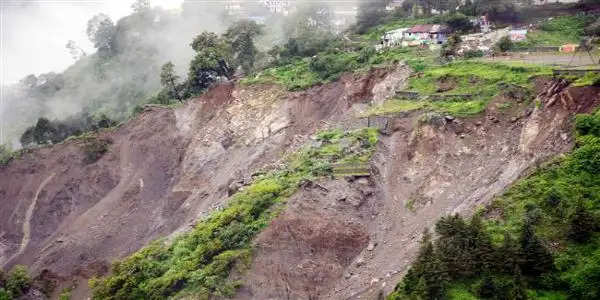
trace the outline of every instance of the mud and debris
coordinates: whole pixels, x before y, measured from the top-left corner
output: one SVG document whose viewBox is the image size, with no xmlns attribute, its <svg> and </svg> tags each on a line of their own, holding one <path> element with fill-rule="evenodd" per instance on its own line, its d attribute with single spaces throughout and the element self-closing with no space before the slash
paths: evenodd
<svg viewBox="0 0 600 300">
<path fill-rule="evenodd" d="M 379 102 L 390 97 L 405 84 L 406 66 L 401 65 L 396 68 L 372 70 L 362 75 L 347 74 L 337 81 L 297 92 L 289 92 L 275 85 L 243 86 L 232 83 L 220 84 L 201 97 L 175 109 L 149 107 L 137 117 L 119 128 L 99 133 L 99 138 L 111 139 L 108 151 L 95 162 L 86 165 L 78 140 L 31 151 L 0 170 L 0 200 L 4 209 L 0 210 L 0 265 L 5 269 L 17 264 L 28 265 L 35 276 L 45 274 L 56 282 L 55 297 L 62 288 L 73 287 L 73 299 L 84 299 L 89 294 L 87 279 L 109 272 L 111 262 L 132 253 L 157 238 L 173 237 L 227 202 L 228 197 L 251 182 L 253 177 L 278 165 L 286 154 L 314 141 L 310 138 L 317 130 L 327 128 L 356 128 L 370 125 L 355 115 L 372 101 Z M 573 148 L 572 124 L 573 114 L 592 111 L 600 102 L 600 90 L 596 87 L 575 88 L 547 78 L 535 83 L 538 101 L 527 101 L 517 90 L 495 98 L 482 116 L 464 119 L 441 115 L 423 122 L 419 111 L 385 119 L 387 134 L 383 135 L 370 165 L 370 176 L 361 178 L 337 178 L 305 183 L 288 201 L 287 207 L 255 240 L 256 249 L 253 262 L 247 272 L 233 275 L 243 283 L 236 299 L 371 299 L 392 290 L 416 254 L 421 233 L 443 215 L 454 213 L 468 214 L 494 197 L 541 162 Z M 445 82 L 447 89 L 453 82 Z"/>
</svg>

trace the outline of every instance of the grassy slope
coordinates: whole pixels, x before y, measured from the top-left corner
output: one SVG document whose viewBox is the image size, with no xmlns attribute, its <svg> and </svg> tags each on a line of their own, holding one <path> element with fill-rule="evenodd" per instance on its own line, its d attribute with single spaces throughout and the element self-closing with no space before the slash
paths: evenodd
<svg viewBox="0 0 600 300">
<path fill-rule="evenodd" d="M 518 46 L 530 47 L 533 46 L 560 46 L 564 44 L 571 43 L 579 44 L 580 41 L 584 34 L 584 29 L 591 19 L 590 17 L 573 16 L 560 16 L 542 23 L 538 30 L 530 31 L 527 35 L 527 40 L 523 42 L 518 43 Z"/>
<path fill-rule="evenodd" d="M 380 107 L 374 107 L 367 114 L 374 115 L 394 113 L 418 109 L 426 109 L 462 117 L 481 113 L 493 97 L 506 90 L 507 85 L 520 87 L 528 91 L 533 88 L 531 80 L 534 76 L 551 75 L 551 69 L 543 66 L 523 64 L 489 63 L 465 60 L 445 65 L 435 65 L 427 67 L 421 75 L 412 77 L 409 83 L 409 90 L 425 95 L 438 94 L 439 81 L 443 79 L 455 82 L 456 86 L 452 89 L 440 94 L 452 95 L 471 94 L 475 96 L 471 99 L 467 100 L 459 98 L 442 101 L 418 101 L 402 99 L 392 99 Z"/>
<path fill-rule="evenodd" d="M 302 180 L 310 180 L 332 174 L 331 165 L 340 162 L 358 162 L 367 161 L 373 152 L 378 139 L 377 131 L 373 129 L 364 129 L 347 133 L 336 131 L 321 132 L 317 138 L 323 143 L 318 147 L 308 147 L 288 158 L 287 168 L 266 174 L 256 179 L 254 183 L 234 195 L 225 209 L 214 213 L 205 220 L 199 222 L 192 231 L 178 237 L 171 243 L 157 241 L 121 261 L 114 263 L 112 274 L 104 278 L 90 280 L 94 299 L 162 299 L 187 295 L 200 299 L 207 299 L 214 296 L 228 296 L 233 294 L 238 283 L 228 281 L 229 272 L 234 268 L 248 265 L 252 252 L 251 241 L 283 208 L 287 197 L 293 194 Z M 350 151 L 355 145 L 359 145 L 358 150 Z"/>
<path fill-rule="evenodd" d="M 433 53 L 425 50 L 419 51 L 413 48 L 396 48 L 380 53 L 374 53 L 363 59 L 359 51 L 349 52 L 325 53 L 318 54 L 317 57 L 327 56 L 330 58 L 329 65 L 336 65 L 335 70 L 325 75 L 315 72 L 310 66 L 311 58 L 299 58 L 288 64 L 280 66 L 268 68 L 249 78 L 242 79 L 240 83 L 251 85 L 251 84 L 272 83 L 283 85 L 290 90 L 302 90 L 318 84 L 334 81 L 344 72 L 358 72 L 366 70 L 374 66 L 382 66 L 403 60 L 417 70 L 423 69 L 425 65 L 433 63 Z"/>
</svg>

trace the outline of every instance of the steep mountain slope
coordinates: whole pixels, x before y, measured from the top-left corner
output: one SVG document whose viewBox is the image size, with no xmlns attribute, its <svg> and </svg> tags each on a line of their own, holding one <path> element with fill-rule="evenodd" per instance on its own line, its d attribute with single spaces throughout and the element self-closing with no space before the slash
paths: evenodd
<svg viewBox="0 0 600 300">
<path fill-rule="evenodd" d="M 600 90 L 596 88 L 571 88 L 563 93 L 571 95 L 574 102 L 536 107 L 532 104 L 517 103 L 509 110 L 495 109 L 495 104 L 507 100 L 498 98 L 489 105 L 485 116 L 461 120 L 441 117 L 424 123 L 417 112 L 402 116 L 385 118 L 379 125 L 388 130 L 388 135 L 384 136 L 372 162 L 374 175 L 367 181 L 363 179 L 355 181 L 338 180 L 319 182 L 320 186 L 307 187 L 293 197 L 287 209 L 257 240 L 257 256 L 237 299 L 376 299 L 380 293 L 388 294 L 400 280 L 418 250 L 423 229 L 432 227 L 440 217 L 455 213 L 470 215 L 476 208 L 484 206 L 529 170 L 552 156 L 568 151 L 572 148 L 572 118 L 575 113 L 587 112 L 600 103 Z M 360 246 L 360 251 L 349 251 L 348 245 Z M 347 245 L 336 241 L 341 237 L 347 237 Z M 538 93 L 549 87 L 540 82 Z"/>
<path fill-rule="evenodd" d="M 389 72 L 385 70 L 376 70 L 361 77 L 347 76 L 336 82 L 304 91 L 291 93 L 274 86 L 258 86 L 248 87 L 225 83 L 216 87 L 202 97 L 176 109 L 149 107 L 132 121 L 113 130 L 100 133 L 98 139 L 111 140 L 108 151 L 99 161 L 87 165 L 84 141 L 75 139 L 55 146 L 31 151 L 0 170 L 0 191 L 2 207 L 0 226 L 0 263 L 7 269 L 16 264 L 27 264 L 35 274 L 45 270 L 65 280 L 72 277 L 85 278 L 106 272 L 111 261 L 133 252 L 154 239 L 179 231 L 185 231 L 200 218 L 224 204 L 233 187 L 248 183 L 254 172 L 278 161 L 284 152 L 304 143 L 308 136 L 327 123 L 352 125 L 353 104 L 366 101 L 372 97 L 373 86 Z"/>
<path fill-rule="evenodd" d="M 345 75 L 340 80 L 299 92 L 289 92 L 272 85 L 248 86 L 224 82 L 201 97 L 174 109 L 151 106 L 130 122 L 112 130 L 101 132 L 97 138 L 111 141 L 108 151 L 97 162 L 88 163 L 84 140 L 76 139 L 51 147 L 31 151 L 0 170 L 0 200 L 3 208 L 0 212 L 0 262 L 5 269 L 17 264 L 27 264 L 36 275 L 46 270 L 61 283 L 74 278 L 80 280 L 107 273 L 111 262 L 135 251 L 155 239 L 188 230 L 195 222 L 226 203 L 227 197 L 249 182 L 257 171 L 276 168 L 283 156 L 312 141 L 310 137 L 319 129 L 377 127 L 384 133 L 371 163 L 372 175 L 369 179 L 327 179 L 305 184 L 289 199 L 286 208 L 255 240 L 256 251 L 249 271 L 230 275 L 242 282 L 237 299 L 341 299 L 372 298 L 391 291 L 416 253 L 420 234 L 440 217 L 453 212 L 468 214 L 505 189 L 532 167 L 550 157 L 570 150 L 573 146 L 571 120 L 575 113 L 591 111 L 600 101 L 598 88 L 569 88 L 570 101 L 536 104 L 498 97 L 488 105 L 484 116 L 461 119 L 416 111 L 390 116 L 356 118 L 372 99 L 379 103 L 404 87 L 408 69 L 401 64 L 394 69 L 373 70 L 364 75 Z M 86 284 L 79 284 L 72 297 L 80 300 L 88 293 Z M 509 109 L 497 109 L 499 101 L 516 101 Z M 548 90 L 547 80 L 539 79 L 537 93 Z"/>
</svg>

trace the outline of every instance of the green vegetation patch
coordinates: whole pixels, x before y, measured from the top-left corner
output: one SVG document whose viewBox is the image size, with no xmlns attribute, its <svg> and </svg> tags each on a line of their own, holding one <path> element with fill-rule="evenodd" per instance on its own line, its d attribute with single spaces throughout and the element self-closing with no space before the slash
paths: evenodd
<svg viewBox="0 0 600 300">
<path fill-rule="evenodd" d="M 371 107 L 363 116 L 383 115 L 392 114 L 422 109 L 428 107 L 430 103 L 425 101 L 408 100 L 400 99 L 392 99 L 384 102 L 382 105 Z"/>
<path fill-rule="evenodd" d="M 584 86 L 600 86 L 600 70 L 596 71 L 598 72 L 588 72 L 583 76 L 578 78 L 573 81 L 573 86 L 581 87 Z"/>
<path fill-rule="evenodd" d="M 332 174 L 332 164 L 348 161 L 368 159 L 374 150 L 378 135 L 376 129 L 363 129 L 351 132 L 327 131 L 318 134 L 313 144 L 290 156 L 286 168 L 268 173 L 257 178 L 254 183 L 234 195 L 225 209 L 213 213 L 205 220 L 198 222 L 193 230 L 178 237 L 172 242 L 157 241 L 122 260 L 114 263 L 112 275 L 90 281 L 94 299 L 163 299 L 188 295 L 200 299 L 208 299 L 214 296 L 232 296 L 240 283 L 228 280 L 231 270 L 237 267 L 241 270 L 250 263 L 252 252 L 251 241 L 280 211 L 287 198 L 293 194 L 301 182 Z"/>
<path fill-rule="evenodd" d="M 486 106 L 486 101 L 476 100 L 471 101 L 469 100 L 456 99 L 445 101 L 411 100 L 398 99 L 392 99 L 385 102 L 380 106 L 375 106 L 369 109 L 363 116 L 388 115 L 417 110 L 424 110 L 447 114 L 459 117 L 466 117 L 478 114 L 484 111 Z"/>
<path fill-rule="evenodd" d="M 4 145 L 0 145 L 0 167 L 5 166 L 6 166 L 14 159 L 19 155 L 19 152 L 11 151 L 8 147 Z"/>
<path fill-rule="evenodd" d="M 551 75 L 552 71 L 550 67 L 535 65 L 515 63 L 489 63 L 473 61 L 460 61 L 441 66 L 433 66 L 425 70 L 422 75 L 411 78 L 409 85 L 409 89 L 425 94 L 432 94 L 437 93 L 440 86 L 440 80 L 454 80 L 456 86 L 450 90 L 442 92 L 442 94 L 498 94 L 498 85 L 502 83 L 528 87 L 532 87 L 531 78 L 535 76 L 546 75 Z"/>
<path fill-rule="evenodd" d="M 441 66 L 429 65 L 422 73 L 412 77 L 409 81 L 409 90 L 417 92 L 423 96 L 434 95 L 441 95 L 450 96 L 447 100 L 437 101 L 394 100 L 370 111 L 369 114 L 383 114 L 424 108 L 457 116 L 467 116 L 481 113 L 493 97 L 507 90 L 507 87 L 518 87 L 528 92 L 533 89 L 532 78 L 536 76 L 551 75 L 551 68 L 543 66 L 511 63 L 488 63 L 472 61 L 460 61 Z M 455 98 L 451 97 L 456 94 Z"/>
<path fill-rule="evenodd" d="M 428 50 L 417 49 L 413 48 L 395 48 L 380 52 L 376 52 L 372 47 L 365 47 L 359 50 L 346 52 L 338 51 L 334 51 L 322 52 L 311 58 L 299 58 L 289 63 L 279 66 L 268 68 L 252 76 L 242 79 L 240 83 L 249 85 L 256 84 L 278 84 L 284 86 L 289 90 L 303 90 L 315 85 L 330 82 L 336 80 L 345 72 L 359 72 L 377 66 L 383 66 L 402 61 L 404 61 L 416 71 L 423 71 L 428 65 L 433 64 L 433 53 Z"/>
<path fill-rule="evenodd" d="M 571 43 L 579 44 L 579 43 L 584 35 L 584 29 L 594 20 L 590 17 L 586 16 L 559 16 L 545 22 L 536 30 L 529 31 L 527 35 L 527 41 L 516 43 L 517 47 L 550 46 L 560 46 L 564 44 Z"/>
<path fill-rule="evenodd" d="M 298 90 L 305 89 L 320 82 L 317 74 L 309 69 L 310 59 L 298 59 L 292 63 L 281 66 L 266 69 L 263 71 L 252 77 L 247 77 L 241 80 L 241 83 L 250 85 L 253 84 L 258 84 L 273 83 L 282 85 L 291 90 Z"/>
<path fill-rule="evenodd" d="M 577 136 L 575 149 L 572 153 L 558 158 L 544 166 L 528 177 L 518 182 L 483 212 L 484 219 L 478 213 L 468 222 L 456 215 L 442 218 L 436 225 L 435 230 L 438 238 L 434 243 L 427 232 L 417 259 L 389 299 L 443 299 L 600 299 L 600 293 L 600 226 L 600 111 L 593 114 L 577 116 L 575 124 Z"/>
<path fill-rule="evenodd" d="M 24 266 L 16 265 L 6 276 L 0 269 L 0 300 L 9 300 L 16 299 L 20 297 L 26 293 L 29 289 L 31 285 L 32 281 L 28 273 L 26 268 Z"/>
</svg>

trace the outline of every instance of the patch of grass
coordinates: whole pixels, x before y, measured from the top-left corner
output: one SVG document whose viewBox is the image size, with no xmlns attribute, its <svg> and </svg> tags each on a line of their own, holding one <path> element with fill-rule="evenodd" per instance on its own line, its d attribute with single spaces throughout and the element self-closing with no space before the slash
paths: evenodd
<svg viewBox="0 0 600 300">
<path fill-rule="evenodd" d="M 71 298 L 71 296 L 72 288 L 66 288 L 62 290 L 61 293 L 58 298 L 60 300 L 70 300 Z"/>
<path fill-rule="evenodd" d="M 441 66 L 433 66 L 425 70 L 422 76 L 417 76 L 412 78 L 409 83 L 410 89 L 425 94 L 431 94 L 436 93 L 438 86 L 438 81 L 443 77 L 456 79 L 457 83 L 456 87 L 444 94 L 497 94 L 498 90 L 498 84 L 503 83 L 528 87 L 532 86 L 530 79 L 536 76 L 547 75 L 551 75 L 552 71 L 550 67 L 535 65 L 512 63 L 489 63 L 473 61 L 460 61 Z"/>
<path fill-rule="evenodd" d="M 434 111 L 445 113 L 453 116 L 460 117 L 466 117 L 476 115 L 481 113 L 484 111 L 487 104 L 486 101 L 480 100 L 474 100 L 472 101 L 445 101 L 433 102 L 431 105 Z"/>
<path fill-rule="evenodd" d="M 284 86 L 289 90 L 303 90 L 318 84 L 326 83 L 337 79 L 345 72 L 359 72 L 367 70 L 373 67 L 381 67 L 404 61 L 416 71 L 422 71 L 428 66 L 434 63 L 434 55 L 431 51 L 412 48 L 393 48 L 380 52 L 359 50 L 346 52 L 323 52 L 318 54 L 312 58 L 297 59 L 290 63 L 280 66 L 268 68 L 250 77 L 244 78 L 240 82 L 247 85 L 260 84 L 278 84 Z"/>
<path fill-rule="evenodd" d="M 410 111 L 422 109 L 428 106 L 430 104 L 425 101 L 418 101 L 398 99 L 392 99 L 384 102 L 381 106 L 374 106 L 369 109 L 364 115 L 365 116 L 384 115 Z"/>
<path fill-rule="evenodd" d="M 379 135 L 375 129 L 363 129 L 351 132 L 342 132 L 338 130 L 322 132 L 317 135 L 319 143 L 305 148 L 289 156 L 287 165 L 284 169 L 273 171 L 260 176 L 250 185 L 233 196 L 227 207 L 210 215 L 207 219 L 198 222 L 193 230 L 176 238 L 169 244 L 159 240 L 120 261 L 114 263 L 112 274 L 104 278 L 90 280 L 94 299 L 162 299 L 187 296 L 197 299 L 232 296 L 240 283 L 229 281 L 229 273 L 234 269 L 242 270 L 249 265 L 252 254 L 251 240 L 280 212 L 287 198 L 295 192 L 302 181 L 332 175 L 332 164 L 339 162 L 351 155 L 368 156 L 373 152 Z"/>
<path fill-rule="evenodd" d="M 477 114 L 484 110 L 490 99 L 504 91 L 506 85 L 521 87 L 530 91 L 533 87 L 531 79 L 536 76 L 551 75 L 552 71 L 549 67 L 516 63 L 489 63 L 473 61 L 460 61 L 441 66 L 429 66 L 418 76 L 412 77 L 409 82 L 409 90 L 418 92 L 423 95 L 432 95 L 438 93 L 440 81 L 445 80 L 452 80 L 454 86 L 450 89 L 439 94 L 452 95 L 474 95 L 470 100 L 458 99 L 432 102 L 426 105 L 437 111 L 443 112 L 457 116 L 467 116 Z"/>
<path fill-rule="evenodd" d="M 484 111 L 486 106 L 486 102 L 481 100 L 465 101 L 460 99 L 443 101 L 434 101 L 436 102 L 421 100 L 409 100 L 393 99 L 386 101 L 383 105 L 373 107 L 366 112 L 363 116 L 386 115 L 417 110 L 423 110 L 446 114 L 458 117 L 466 117 L 476 115 Z"/>
<path fill-rule="evenodd" d="M 504 103 L 500 103 L 496 104 L 496 107 L 501 110 L 506 110 L 511 108 L 512 107 L 512 103 L 508 102 L 502 102 Z"/>
<path fill-rule="evenodd" d="M 581 87 L 584 86 L 599 86 L 600 84 L 600 70 L 597 72 L 588 72 L 583 76 L 579 78 L 578 78 L 573 82 L 573 86 Z"/>
<path fill-rule="evenodd" d="M 409 209 L 411 212 L 415 212 L 416 210 L 416 209 L 415 205 L 417 200 L 414 198 L 409 198 L 405 205 L 405 208 Z"/>
<path fill-rule="evenodd" d="M 539 300 L 564 300 L 568 299 L 568 295 L 563 292 L 555 291 L 532 290 L 527 290 L 527 295 L 528 299 Z"/>
<path fill-rule="evenodd" d="M 528 32 L 526 41 L 517 43 L 516 45 L 522 47 L 545 46 L 560 46 L 564 44 L 571 43 L 579 44 L 580 40 L 584 35 L 584 29 L 592 20 L 592 18 L 584 16 L 559 16 L 545 22 L 541 25 L 539 29 Z"/>
<path fill-rule="evenodd" d="M 480 299 L 480 298 L 476 296 L 468 289 L 469 287 L 463 284 L 456 284 L 449 288 L 448 293 L 448 299 L 451 300 L 476 300 Z"/>
<path fill-rule="evenodd" d="M 304 59 L 299 59 L 289 64 L 282 66 L 270 68 L 264 70 L 251 77 L 244 78 L 240 82 L 247 85 L 258 84 L 279 84 L 284 86 L 290 90 L 296 90 L 305 89 L 321 82 L 317 74 L 309 69 L 309 58 Z"/>
</svg>

